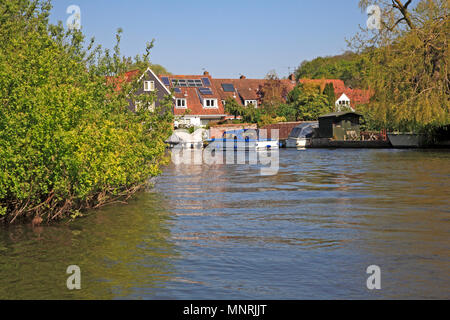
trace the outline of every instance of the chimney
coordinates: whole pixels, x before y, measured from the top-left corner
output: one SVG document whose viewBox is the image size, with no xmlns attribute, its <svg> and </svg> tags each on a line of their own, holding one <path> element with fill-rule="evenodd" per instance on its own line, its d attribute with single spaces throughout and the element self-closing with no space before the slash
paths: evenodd
<svg viewBox="0 0 450 320">
<path fill-rule="evenodd" d="M 294 74 L 290 74 L 288 78 L 290 81 L 295 81 L 296 79 L 295 80 L 295 75 Z"/>
<path fill-rule="evenodd" d="M 208 71 L 204 71 L 203 75 L 205 76 L 209 76 L 209 72 Z"/>
<path fill-rule="evenodd" d="M 246 78 L 243 74 L 242 76 L 241 74 L 240 79 L 246 79 Z"/>
</svg>

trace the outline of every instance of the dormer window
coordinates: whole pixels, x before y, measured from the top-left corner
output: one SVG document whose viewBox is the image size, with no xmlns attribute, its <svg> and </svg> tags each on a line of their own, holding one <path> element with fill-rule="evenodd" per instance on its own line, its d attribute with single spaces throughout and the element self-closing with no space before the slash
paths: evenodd
<svg viewBox="0 0 450 320">
<path fill-rule="evenodd" d="M 203 107 L 206 108 L 218 108 L 218 106 L 217 99 L 204 99 L 203 103 Z"/>
<path fill-rule="evenodd" d="M 247 106 L 251 104 L 256 108 L 257 108 L 258 104 L 257 100 L 245 100 L 245 106 Z"/>
<path fill-rule="evenodd" d="M 145 92 L 154 91 L 155 89 L 155 82 L 153 81 L 144 81 L 144 90 Z"/>
<path fill-rule="evenodd" d="M 180 98 L 176 99 L 176 108 L 184 109 L 187 108 L 186 99 L 185 99 Z"/>
</svg>

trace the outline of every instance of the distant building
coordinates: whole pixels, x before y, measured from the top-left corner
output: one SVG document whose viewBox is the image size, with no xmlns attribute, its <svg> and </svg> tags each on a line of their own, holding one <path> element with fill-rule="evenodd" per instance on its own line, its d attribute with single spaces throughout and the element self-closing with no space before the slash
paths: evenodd
<svg viewBox="0 0 450 320">
<path fill-rule="evenodd" d="M 369 103 L 370 99 L 373 94 L 370 90 L 354 89 L 350 87 L 346 87 L 344 81 L 337 79 L 301 79 L 299 83 L 308 84 L 315 84 L 319 86 L 324 86 L 330 82 L 333 86 L 336 98 L 338 97 L 335 103 L 335 111 L 338 112 L 344 111 L 347 108 L 353 111 L 357 110 L 358 105 L 366 104 Z"/>
<path fill-rule="evenodd" d="M 351 106 L 351 101 L 345 93 L 344 93 L 336 100 L 335 104 L 335 108 L 337 112 L 340 112 L 346 109 L 350 109 L 351 111 L 355 111 Z"/>
<path fill-rule="evenodd" d="M 146 94 L 146 93 L 150 94 L 156 93 L 157 97 L 156 101 L 152 105 L 147 107 L 151 110 L 154 110 L 155 108 L 160 106 L 160 101 L 166 96 L 171 94 L 167 87 L 163 84 L 156 74 L 149 68 L 141 75 L 139 70 L 127 71 L 121 81 L 118 81 L 116 77 L 107 77 L 107 82 L 115 81 L 117 91 L 120 90 L 122 82 L 130 82 L 136 79 L 142 83 L 141 88 L 137 91 L 136 95 Z M 139 106 L 139 100 L 134 104 L 130 98 L 128 108 L 129 110 L 135 112 Z"/>
<path fill-rule="evenodd" d="M 319 117 L 319 138 L 331 138 L 335 140 L 339 140 L 343 141 L 350 140 L 359 140 L 360 136 L 360 121 L 361 115 L 355 112 L 337 112 L 328 114 Z"/>
<path fill-rule="evenodd" d="M 269 80 L 261 79 L 247 79 L 244 75 L 237 79 L 213 79 L 207 71 L 202 75 L 161 75 L 160 79 L 169 90 L 173 90 L 175 99 L 174 103 L 175 127 L 186 126 L 206 126 L 209 122 L 230 119 L 234 117 L 225 113 L 225 103 L 228 98 L 234 98 L 238 104 L 248 107 L 251 106 L 258 108 L 261 104 L 263 96 L 263 89 Z M 276 80 L 280 86 L 279 91 L 280 99 L 285 100 L 288 94 L 296 85 L 295 81 L 289 80 Z"/>
<path fill-rule="evenodd" d="M 251 105 L 257 108 L 261 106 L 264 95 L 264 88 L 268 85 L 271 80 L 261 79 L 248 79 L 244 76 L 242 76 L 238 79 L 214 79 L 212 80 L 216 87 L 219 95 L 223 103 L 229 98 L 236 99 L 237 103 L 243 106 L 249 106 Z M 289 92 L 295 88 L 296 82 L 292 79 L 283 79 L 281 80 L 274 80 L 276 86 L 279 86 L 276 93 L 281 100 L 285 101 Z"/>
<path fill-rule="evenodd" d="M 163 75 L 157 76 L 149 67 L 141 76 L 138 70 L 127 72 L 121 81 L 131 81 L 136 78 L 143 84 L 136 94 L 140 95 L 146 93 L 151 94 L 156 93 L 157 98 L 153 105 L 147 107 L 151 110 L 159 106 L 160 101 L 167 95 L 171 95 L 173 99 L 173 113 L 175 117 L 174 127 L 206 126 L 211 121 L 218 121 L 235 118 L 225 112 L 225 104 L 227 99 L 232 98 L 241 106 L 259 108 L 266 97 L 264 95 L 269 93 L 281 101 L 286 101 L 288 94 L 298 85 L 293 74 L 287 79 L 276 80 L 258 79 L 247 79 L 244 75 L 237 79 L 215 79 L 206 71 L 201 75 Z M 371 95 L 370 91 L 348 88 L 342 80 L 330 79 L 301 79 L 300 83 L 310 83 L 322 86 L 332 82 L 337 99 L 335 105 L 338 112 L 348 109 L 354 111 L 359 104 L 367 103 Z M 134 103 L 130 100 L 129 109 L 135 112 L 139 106 L 139 100 Z M 117 89 L 120 89 L 121 82 L 112 77 L 108 77 L 107 81 L 116 81 Z"/>
<path fill-rule="evenodd" d="M 224 106 L 218 93 L 218 90 L 214 84 L 211 77 L 207 71 L 202 75 L 163 75 L 159 77 L 164 84 L 174 95 L 174 106 L 173 110 L 175 118 L 175 127 L 186 126 L 204 126 L 213 121 L 218 121 L 224 119 L 227 115 L 224 110 Z"/>
</svg>

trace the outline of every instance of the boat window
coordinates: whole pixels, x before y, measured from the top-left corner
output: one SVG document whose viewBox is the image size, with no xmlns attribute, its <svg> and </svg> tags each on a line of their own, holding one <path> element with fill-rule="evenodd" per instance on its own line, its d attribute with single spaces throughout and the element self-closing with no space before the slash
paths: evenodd
<svg viewBox="0 0 450 320">
<path fill-rule="evenodd" d="M 244 136 L 247 142 L 250 139 L 256 140 L 258 139 L 257 132 L 253 130 L 248 130 L 250 131 L 247 131 L 243 133 L 243 138 Z"/>
</svg>

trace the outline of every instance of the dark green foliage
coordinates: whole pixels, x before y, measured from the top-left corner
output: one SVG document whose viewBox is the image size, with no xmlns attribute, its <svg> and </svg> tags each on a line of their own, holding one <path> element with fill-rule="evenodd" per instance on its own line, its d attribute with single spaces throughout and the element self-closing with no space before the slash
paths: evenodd
<svg viewBox="0 0 450 320">
<path fill-rule="evenodd" d="M 344 81 L 347 86 L 360 87 L 364 78 L 365 73 L 366 63 L 363 56 L 354 53 L 349 51 L 341 55 L 326 57 L 319 57 L 311 61 L 303 61 L 295 73 L 297 79 L 340 79 Z"/>
<path fill-rule="evenodd" d="M 321 91 L 320 86 L 299 84 L 288 94 L 287 103 L 285 104 L 281 104 L 277 111 L 277 115 L 284 117 L 289 121 L 302 121 L 317 120 L 319 116 L 331 112 L 333 109 L 332 104 L 329 103 L 329 97 Z"/>
<path fill-rule="evenodd" d="M 334 88 L 332 83 L 327 83 L 325 86 L 323 93 L 327 97 L 329 105 L 332 106 L 335 104 L 336 98 Z"/>
<path fill-rule="evenodd" d="M 244 110 L 244 107 L 239 104 L 236 100 L 232 98 L 228 98 L 225 102 L 225 112 L 229 114 L 234 116 L 236 120 L 237 117 L 242 115 Z"/>
</svg>

